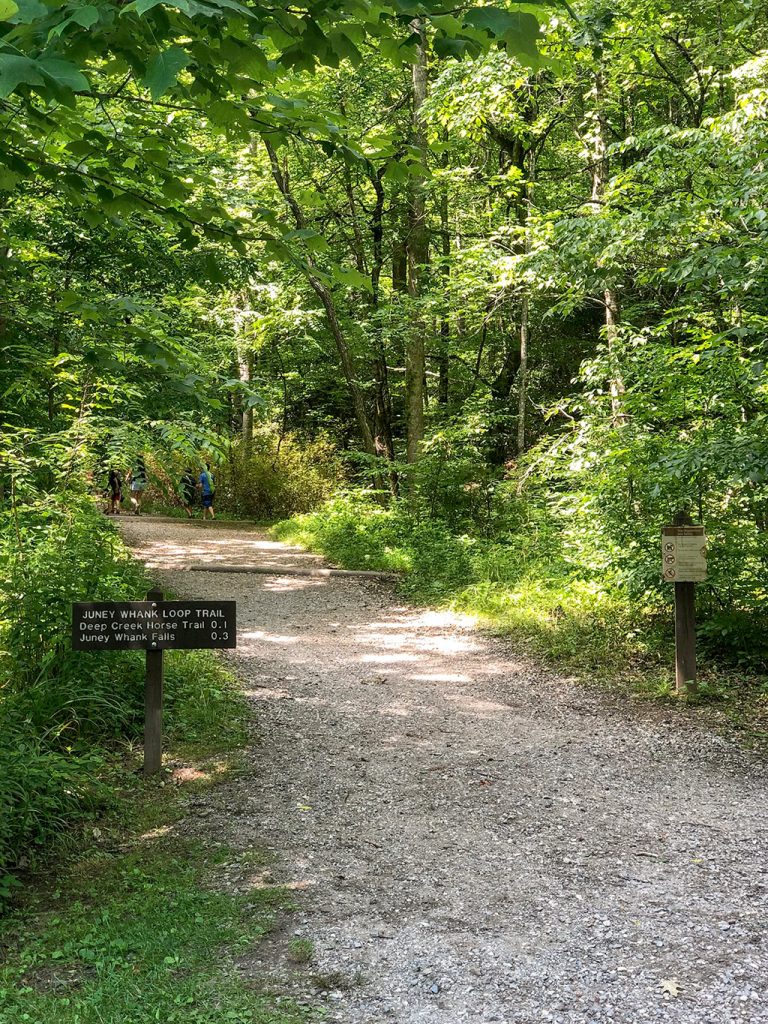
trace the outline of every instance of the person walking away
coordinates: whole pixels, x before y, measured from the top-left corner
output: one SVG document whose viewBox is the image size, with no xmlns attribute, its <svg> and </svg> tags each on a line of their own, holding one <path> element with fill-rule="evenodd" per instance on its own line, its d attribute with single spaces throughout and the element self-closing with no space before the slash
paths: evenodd
<svg viewBox="0 0 768 1024">
<path fill-rule="evenodd" d="M 105 510 L 107 514 L 119 515 L 120 511 L 119 507 L 122 500 L 122 479 L 119 472 L 113 468 L 109 469 L 107 492 L 110 500 L 110 506 Z"/>
<path fill-rule="evenodd" d="M 147 484 L 147 475 L 145 463 L 143 456 L 139 455 L 129 475 L 131 495 L 131 503 L 134 515 L 140 515 L 142 497 Z"/>
<path fill-rule="evenodd" d="M 215 491 L 215 482 L 211 470 L 210 463 L 206 463 L 206 467 L 200 474 L 199 481 L 202 493 L 203 515 L 204 520 L 206 517 L 206 513 L 210 512 L 210 518 L 215 520 L 215 512 L 213 507 Z"/>
<path fill-rule="evenodd" d="M 194 504 L 196 491 L 196 483 L 193 470 L 188 466 L 180 480 L 181 490 L 181 496 L 182 504 L 187 514 L 188 518 L 193 518 L 193 513 L 192 508 Z"/>
</svg>

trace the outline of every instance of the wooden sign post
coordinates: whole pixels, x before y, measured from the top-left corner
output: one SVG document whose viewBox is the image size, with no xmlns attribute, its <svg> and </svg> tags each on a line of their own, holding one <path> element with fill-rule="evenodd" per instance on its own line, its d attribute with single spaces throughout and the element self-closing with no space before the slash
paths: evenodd
<svg viewBox="0 0 768 1024">
<path fill-rule="evenodd" d="M 150 776 L 160 771 L 162 760 L 162 727 L 164 672 L 164 651 L 170 649 L 230 649 L 236 647 L 236 603 L 232 601 L 203 602 L 195 601 L 164 601 L 162 590 L 150 590 L 144 602 L 86 602 L 73 604 L 72 631 L 72 650 L 87 651 L 124 649 L 146 650 L 144 753 L 144 776 Z"/>
<path fill-rule="evenodd" d="M 164 652 L 162 648 L 146 650 L 144 747 L 144 761 L 143 772 L 146 777 L 157 773 L 161 770 L 162 758 L 162 733 L 164 674 Z M 147 600 L 155 609 L 164 596 L 163 591 L 152 589 L 147 594 Z"/>
<path fill-rule="evenodd" d="M 692 524 L 687 516 L 682 513 L 675 517 L 675 525 L 662 528 L 662 573 L 665 581 L 674 583 L 675 591 L 676 690 L 679 695 L 692 695 L 696 693 L 697 677 L 695 622 L 695 583 L 707 580 L 706 539 L 704 526 Z"/>
</svg>

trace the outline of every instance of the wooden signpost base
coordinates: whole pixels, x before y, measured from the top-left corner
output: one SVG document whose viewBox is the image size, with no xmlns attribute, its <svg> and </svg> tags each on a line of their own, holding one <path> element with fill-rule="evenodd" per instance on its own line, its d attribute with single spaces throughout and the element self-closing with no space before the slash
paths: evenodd
<svg viewBox="0 0 768 1024">
<path fill-rule="evenodd" d="M 679 696 L 693 695 L 696 691 L 697 675 L 695 620 L 695 582 L 678 582 L 674 584 L 675 594 L 675 635 L 676 657 L 676 690 Z"/>
<path fill-rule="evenodd" d="M 144 748 L 144 756 L 143 775 L 147 777 L 160 772 L 162 763 L 162 733 L 164 670 L 164 651 L 160 650 L 147 650 L 146 655 Z M 147 600 L 154 603 L 162 601 L 164 596 L 163 591 L 154 589 L 147 593 Z"/>
</svg>

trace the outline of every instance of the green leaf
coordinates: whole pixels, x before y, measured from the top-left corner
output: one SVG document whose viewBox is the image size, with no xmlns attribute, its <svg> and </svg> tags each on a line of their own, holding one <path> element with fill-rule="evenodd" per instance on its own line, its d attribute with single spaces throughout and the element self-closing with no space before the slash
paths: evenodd
<svg viewBox="0 0 768 1024">
<path fill-rule="evenodd" d="M 367 276 L 352 268 L 346 269 L 334 266 L 331 271 L 333 279 L 340 284 L 352 288 L 361 288 L 370 292 L 372 289 L 371 281 Z"/>
<path fill-rule="evenodd" d="M 134 12 L 141 16 L 157 6 L 163 3 L 163 0 L 134 0 L 134 2 L 129 4 L 123 8 L 122 14 Z"/>
<path fill-rule="evenodd" d="M 430 18 L 431 23 L 440 31 L 450 35 L 455 35 L 461 32 L 462 24 L 457 18 L 452 15 L 437 15 Z"/>
<path fill-rule="evenodd" d="M 538 19 L 532 14 L 523 12 L 511 12 L 490 6 L 470 10 L 465 16 L 465 21 L 469 26 L 484 30 L 503 43 L 507 51 L 528 63 L 527 57 L 535 62 L 541 61 L 536 42 L 540 37 L 540 27 Z"/>
<path fill-rule="evenodd" d="M 22 179 L 21 175 L 18 174 L 5 167 L 0 167 L 0 191 L 11 191 Z"/>
<path fill-rule="evenodd" d="M 433 47 L 438 57 L 445 58 L 450 57 L 460 59 L 466 55 L 470 45 L 468 40 L 437 36 L 434 41 Z"/>
<path fill-rule="evenodd" d="M 18 0 L 17 5 L 18 11 L 10 20 L 15 24 L 30 24 L 37 20 L 47 17 L 50 12 L 46 5 L 39 0 Z"/>
<path fill-rule="evenodd" d="M 74 23 L 87 28 L 91 27 L 99 21 L 99 13 L 97 8 L 91 5 L 87 5 L 82 8 L 73 14 L 70 20 Z"/>
<path fill-rule="evenodd" d="M 409 181 L 410 175 L 407 166 L 399 161 L 390 161 L 387 165 L 384 176 L 388 180 L 401 183 Z"/>
<path fill-rule="evenodd" d="M 60 88 L 70 90 L 74 92 L 90 92 L 90 86 L 88 81 L 75 65 L 68 61 L 55 58 L 44 58 L 37 62 L 42 71 Z"/>
<path fill-rule="evenodd" d="M 18 13 L 19 8 L 13 0 L 0 0 L 0 21 L 6 21 Z"/>
<path fill-rule="evenodd" d="M 177 81 L 178 75 L 191 61 L 191 56 L 184 50 L 177 46 L 173 46 L 168 49 L 156 55 L 149 63 L 143 83 L 149 90 L 153 100 L 159 99 Z"/>
<path fill-rule="evenodd" d="M 6 98 L 21 85 L 32 85 L 39 86 L 43 84 L 43 78 L 37 63 L 29 57 L 14 54 L 0 53 L 0 98 Z"/>
<path fill-rule="evenodd" d="M 51 30 L 50 36 L 60 36 L 70 24 L 76 24 L 86 28 L 90 28 L 99 21 L 99 13 L 96 7 L 88 5 L 77 10 L 73 14 Z"/>
</svg>

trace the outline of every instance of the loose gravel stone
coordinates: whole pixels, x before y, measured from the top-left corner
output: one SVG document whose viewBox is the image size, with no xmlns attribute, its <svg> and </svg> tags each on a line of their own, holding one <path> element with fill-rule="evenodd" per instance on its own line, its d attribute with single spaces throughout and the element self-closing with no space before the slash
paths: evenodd
<svg viewBox="0 0 768 1024">
<path fill-rule="evenodd" d="M 402 607 L 386 584 L 345 579 L 280 576 L 280 568 L 320 564 L 318 558 L 275 543 L 258 533 L 137 520 L 120 522 L 125 536 L 166 587 L 187 598 L 232 598 L 238 601 L 239 647 L 230 657 L 253 709 L 254 737 L 240 775 L 192 801 L 179 830 L 232 847 L 239 859 L 232 883 L 244 888 L 280 882 L 294 889 L 298 906 L 285 936 L 260 944 L 242 967 L 257 983 L 288 975 L 279 947 L 294 934 L 313 941 L 314 961 L 289 979 L 300 999 L 325 1003 L 328 1024 L 462 1024 L 473 1022 L 585 1024 L 767 1024 L 768 986 L 765 767 L 761 761 L 667 710 L 622 704 L 518 657 L 507 643 L 483 637 L 459 615 Z M 183 566 L 204 560 L 274 565 L 275 576 L 187 573 Z M 273 851 L 276 860 L 267 873 L 247 867 L 249 848 Z"/>
</svg>

